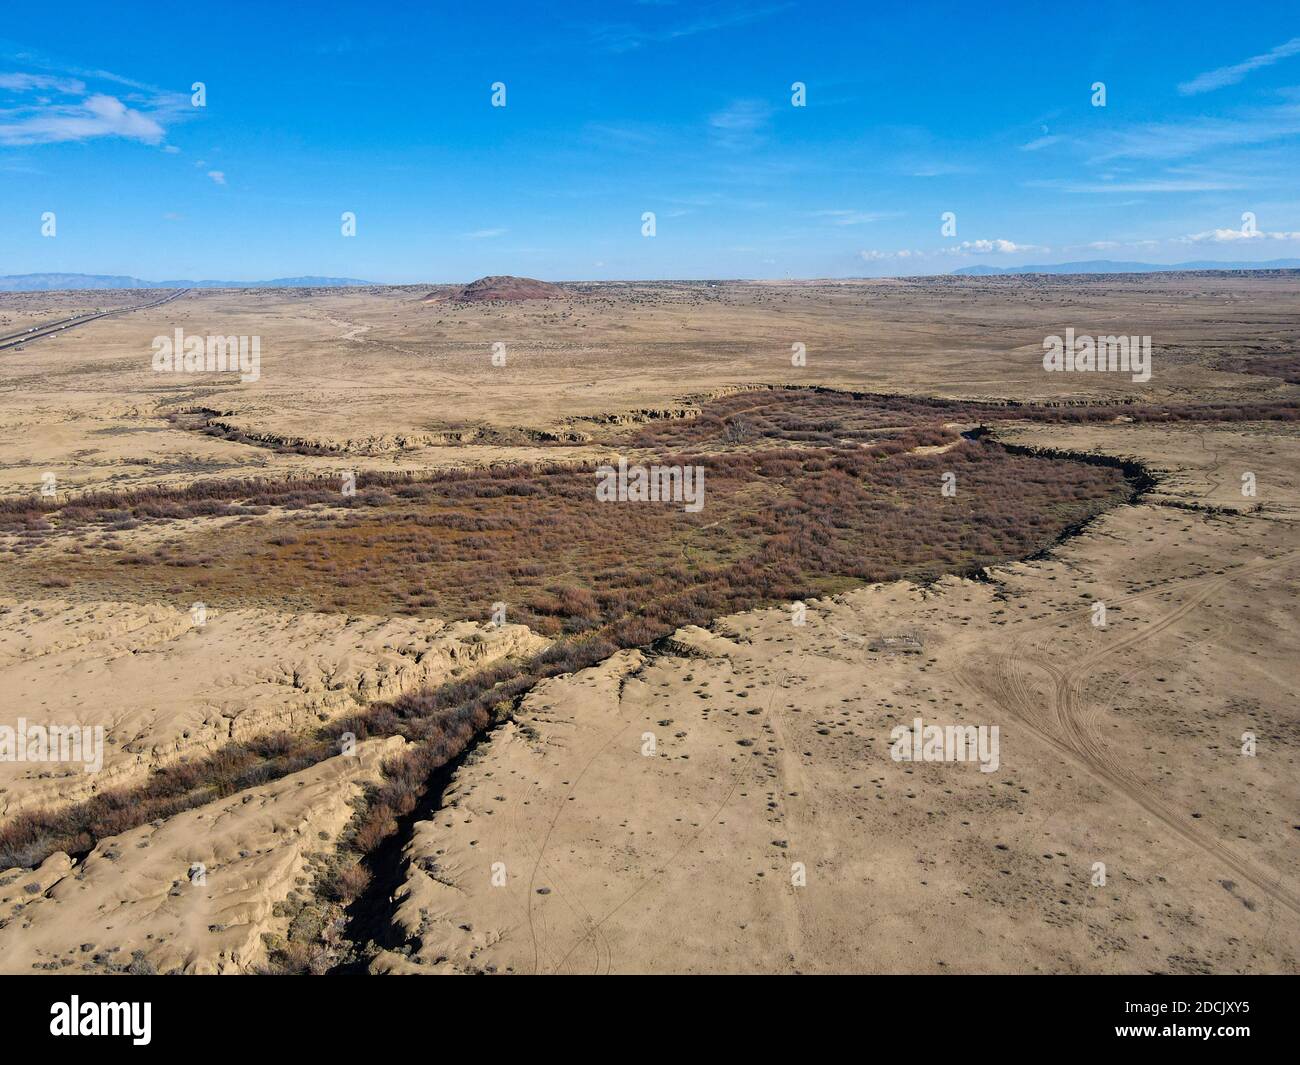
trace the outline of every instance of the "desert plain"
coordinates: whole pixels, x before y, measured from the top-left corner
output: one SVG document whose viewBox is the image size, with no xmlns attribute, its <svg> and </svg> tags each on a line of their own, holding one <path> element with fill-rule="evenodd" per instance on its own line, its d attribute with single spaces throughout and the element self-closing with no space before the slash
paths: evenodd
<svg viewBox="0 0 1300 1065">
<path fill-rule="evenodd" d="M 0 334 L 108 308 L 123 312 L 0 351 L 0 723 L 103 729 L 100 765 L 0 757 L 0 971 L 20 973 L 633 973 L 637 972 L 1294 973 L 1300 966 L 1300 726 L 1295 585 L 1300 511 L 1300 272 L 1262 272 L 797 282 L 566 283 L 551 299 L 447 286 L 192 291 L 153 308 L 158 292 L 0 293 Z M 706 470 L 704 506 L 596 499 L 598 465 L 690 461 Z M 1066 331 L 1151 337 L 1151 374 L 1045 372 L 1043 339 Z M 187 335 L 259 338 L 258 374 L 157 372 L 152 343 L 180 329 Z M 998 730 L 997 762 L 896 759 L 893 735 L 916 722 Z"/>
</svg>

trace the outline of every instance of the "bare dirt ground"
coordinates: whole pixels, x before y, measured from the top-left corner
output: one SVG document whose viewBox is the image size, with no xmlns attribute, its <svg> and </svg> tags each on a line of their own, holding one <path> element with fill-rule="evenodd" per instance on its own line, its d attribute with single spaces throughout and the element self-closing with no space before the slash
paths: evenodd
<svg viewBox="0 0 1300 1065">
<path fill-rule="evenodd" d="M 104 725 L 108 734 L 102 770 L 91 775 L 76 764 L 58 770 L 0 761 L 0 819 L 25 807 L 71 801 L 107 786 L 139 781 L 160 764 L 216 749 L 230 740 L 283 728 L 299 730 L 375 700 L 390 699 L 509 657 L 544 648 L 548 642 L 521 626 L 362 616 L 210 610 L 198 626 L 189 612 L 163 606 L 40 599 L 21 603 L 0 600 L 0 676 L 12 706 L 24 709 L 29 719 L 61 725 Z"/>
<path fill-rule="evenodd" d="M 1300 724 L 1295 707 L 1300 442 L 1292 421 L 1155 424 L 1120 420 L 1081 425 L 998 422 L 994 435 L 1007 444 L 1138 459 L 1156 476 L 1155 487 L 1040 557 L 993 567 L 983 578 L 873 584 L 810 602 L 801 626 L 787 604 L 735 613 L 539 684 L 467 756 L 437 795 L 405 817 L 384 877 L 342 917 L 320 884 L 382 764 L 406 749 L 396 736 L 100 840 L 86 852 L 0 869 L 0 971 L 254 971 L 272 964 L 288 941 L 312 944 L 300 968 L 329 969 L 349 934 L 370 972 L 884 971 L 889 972 L 1294 972 L 1300 969 Z M 1300 390 L 1275 377 L 1218 369 L 1224 359 L 1294 355 L 1300 336 L 1300 276 L 1276 274 L 789 284 L 568 284 L 572 297 L 518 304 L 425 304 L 429 288 L 200 292 L 0 353 L 0 498 L 33 497 L 51 472 L 61 500 L 87 490 L 189 485 L 210 478 L 401 470 L 605 457 L 629 424 L 697 411 L 700 397 L 754 384 L 811 384 L 873 392 L 1001 401 L 1182 403 L 1292 401 Z M 0 726 L 27 720 L 106 726 L 105 770 L 0 762 L 0 823 L 141 779 L 245 736 L 316 728 L 345 713 L 538 653 L 546 638 L 474 619 L 216 610 L 201 627 L 172 603 L 97 601 L 54 582 L 47 595 L 10 595 L 3 578 L 19 539 L 0 536 Z M 1043 372 L 1042 338 L 1065 330 L 1153 336 L 1153 378 Z M 150 341 L 176 330 L 261 337 L 261 378 L 153 373 Z M 892 760 L 890 730 L 914 721 L 999 727 L 1000 767 Z M 106 304 L 120 294 L 0 294 L 0 323 L 45 321 Z M 157 544 L 171 526 L 123 526 L 125 547 Z M 920 655 L 870 650 L 875 638 L 913 633 Z M 791 365 L 791 345 L 806 345 L 807 366 Z M 213 535 L 238 536 L 238 525 L 215 521 Z"/>
<path fill-rule="evenodd" d="M 641 972 L 1295 972 L 1300 874 L 1297 852 L 1294 585 L 1300 559 L 1290 518 L 1255 515 L 1227 518 L 1155 505 L 1121 507 L 1045 560 L 995 569 L 987 581 L 948 579 L 926 589 L 901 581 L 811 603 L 804 627 L 780 609 L 720 618 L 711 631 L 683 630 L 664 653 L 625 652 L 604 665 L 543 685 L 455 778 L 441 814 L 416 826 L 397 913 L 410 953 L 381 955 L 376 971 Z M 1002 764 L 990 775 L 971 764 L 893 762 L 889 755 L 891 728 L 914 721 L 999 726 Z M 1295 507 L 1297 440 L 1275 448 L 1271 462 L 1227 434 L 1209 434 L 1229 466 L 1259 465 L 1279 507 Z M 898 631 L 921 634 L 922 656 L 871 653 L 871 638 Z M 1240 753 L 1244 732 L 1269 739 L 1253 759 Z M 1148 429 L 1123 441 L 1159 450 L 1159 434 Z M 1099 599 L 1109 607 L 1105 630 L 1091 625 L 1090 608 Z M 1191 499 L 1207 471 L 1184 469 Z M 1105 450 L 1105 432 L 1090 431 L 1089 445 Z M 1105 886 L 1094 884 L 1095 862 L 1105 863 Z M 791 884 L 798 862 L 807 886 Z"/>
<path fill-rule="evenodd" d="M 1279 381 L 1213 369 L 1220 357 L 1294 351 L 1300 282 L 1294 275 L 1189 276 L 1106 278 L 957 279 L 810 285 L 674 283 L 567 285 L 583 294 L 567 299 L 479 305 L 426 304 L 427 286 L 354 290 L 195 291 L 163 307 L 110 319 L 0 355 L 5 371 L 0 407 L 0 494 L 30 495 L 49 471 L 68 489 L 186 482 L 200 476 L 266 475 L 351 468 L 401 469 L 539 456 L 529 439 L 475 441 L 482 429 L 597 435 L 606 416 L 689 408 L 689 397 L 752 383 L 833 385 L 871 391 L 988 399 L 1115 400 L 1271 395 Z M 1089 334 L 1150 334 L 1158 354 L 1157 373 L 1139 389 L 1123 374 L 1044 374 L 1042 340 L 1069 327 Z M 186 334 L 261 337 L 260 380 L 242 384 L 234 374 L 157 374 L 151 370 L 151 340 L 181 327 Z M 334 453 L 306 457 L 219 439 L 175 427 L 166 415 L 196 408 L 212 411 L 219 422 L 267 444 L 321 445 Z M 66 301 L 44 294 L 0 294 L 0 313 L 45 297 L 55 318 Z M 793 344 L 806 346 L 806 366 L 791 365 Z M 504 344 L 505 366 L 493 365 L 493 343 Z M 586 448 L 566 448 L 565 455 L 588 457 Z"/>
</svg>

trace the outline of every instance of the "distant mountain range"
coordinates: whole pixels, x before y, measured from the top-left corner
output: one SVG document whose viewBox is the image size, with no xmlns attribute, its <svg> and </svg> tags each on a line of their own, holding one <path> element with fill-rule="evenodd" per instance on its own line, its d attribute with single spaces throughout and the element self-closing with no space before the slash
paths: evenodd
<svg viewBox="0 0 1300 1065">
<path fill-rule="evenodd" d="M 970 276 L 1049 274 L 1144 273 L 1178 271 L 1300 269 L 1300 259 L 1280 259 L 1264 262 L 1229 262 L 1199 261 L 1169 264 L 1099 260 L 1006 267 L 975 265 L 954 269 L 951 274 Z"/>
<path fill-rule="evenodd" d="M 74 273 L 35 273 L 16 275 L 0 275 L 0 291 L 22 292 L 64 290 L 154 289 L 196 288 L 201 289 L 250 289 L 372 286 L 377 283 L 360 279 L 308 276 L 252 281 L 205 280 L 174 280 L 150 281 L 124 275 L 98 275 Z M 972 265 L 949 271 L 953 275 L 984 276 L 1047 274 L 1077 274 L 1142 273 L 1178 271 L 1300 269 L 1300 259 L 1279 259 L 1265 262 L 1229 262 L 1199 261 L 1170 264 L 1100 260 L 1004 267 L 985 265 Z M 473 284 L 483 286 L 490 282 L 517 280 L 541 287 L 545 284 L 527 279 L 487 278 Z M 495 298 L 522 298 L 516 295 Z M 487 293 L 479 298 L 494 298 Z"/>
<path fill-rule="evenodd" d="M 369 285 L 373 282 L 347 278 L 315 277 L 299 277 L 247 282 L 212 280 L 179 280 L 149 281 L 127 276 L 82 274 L 76 273 L 44 273 L 0 276 L 0 291 L 36 291 L 59 290 L 207 288 L 345 287 Z"/>
</svg>

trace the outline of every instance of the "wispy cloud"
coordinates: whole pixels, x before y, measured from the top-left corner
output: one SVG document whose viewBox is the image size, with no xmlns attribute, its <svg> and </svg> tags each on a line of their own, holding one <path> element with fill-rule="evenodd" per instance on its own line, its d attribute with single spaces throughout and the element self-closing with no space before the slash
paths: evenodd
<svg viewBox="0 0 1300 1065">
<path fill-rule="evenodd" d="M 922 178 L 937 178 L 970 173 L 975 169 L 969 164 L 956 162 L 951 159 L 907 157 L 899 160 L 896 166 L 897 172 L 909 177 Z"/>
<path fill-rule="evenodd" d="M 991 240 L 983 239 L 971 241 L 964 241 L 959 244 L 945 249 L 947 253 L 959 255 L 1003 254 L 1050 251 L 1047 247 L 1029 244 L 1021 244 L 1000 238 Z"/>
<path fill-rule="evenodd" d="M 1069 193 L 1106 194 L 1186 193 L 1235 190 L 1245 187 L 1243 182 L 1228 178 L 1198 177 L 1156 177 L 1147 179 L 1076 181 L 1056 179 L 1025 182 L 1026 187 L 1055 189 Z"/>
<path fill-rule="evenodd" d="M 874 249 L 860 251 L 858 255 L 863 260 L 869 262 L 885 261 L 898 259 L 925 258 L 927 253 L 919 250 L 905 249 L 894 251 L 885 251 Z"/>
<path fill-rule="evenodd" d="M 1112 251 L 1119 248 L 1150 249 L 1170 242 L 1151 239 L 1129 240 L 1103 239 L 1080 244 L 1065 244 L 1061 250 L 1066 252 L 1082 249 L 1093 251 Z"/>
<path fill-rule="evenodd" d="M 13 71 L 0 73 L 0 91 L 10 95 L 0 113 L 0 145 L 19 146 L 81 141 L 113 136 L 157 146 L 163 142 L 167 125 L 188 109 L 188 96 L 152 89 L 105 72 L 65 72 L 56 74 Z M 107 81 L 136 90 L 118 95 L 88 89 L 87 80 Z"/>
<path fill-rule="evenodd" d="M 1300 134 L 1300 106 L 1288 104 L 1261 110 L 1235 118 L 1202 117 L 1186 121 L 1140 124 L 1104 136 L 1097 141 L 1094 161 L 1117 159 L 1175 159 L 1213 151 L 1268 143 Z"/>
<path fill-rule="evenodd" d="M 462 234 L 462 238 L 474 240 L 494 238 L 506 234 L 509 229 L 502 227 L 495 227 L 476 230 Z"/>
<path fill-rule="evenodd" d="M 16 121 L 0 124 L 0 143 L 8 145 L 29 145 L 83 140 L 106 136 L 116 136 L 158 145 L 164 138 L 164 128 L 157 120 L 137 110 L 128 107 L 115 97 L 96 93 L 78 104 L 35 107 Z"/>
<path fill-rule="evenodd" d="M 669 137 L 664 129 L 644 123 L 624 122 L 615 123 L 593 122 L 586 125 L 583 130 L 585 138 L 601 149 L 614 148 L 633 150 L 644 150 L 661 147 Z"/>
<path fill-rule="evenodd" d="M 844 226 L 866 224 L 898 216 L 896 212 L 871 212 L 843 209 L 829 209 L 811 212 L 814 217 L 824 218 L 832 224 L 839 226 Z"/>
<path fill-rule="evenodd" d="M 0 73 L 0 89 L 21 92 L 34 90 L 55 92 L 67 94 L 85 94 L 86 84 L 78 79 L 27 73 Z"/>
<path fill-rule="evenodd" d="M 1249 58 L 1241 62 L 1203 73 L 1192 79 L 1179 85 L 1177 90 L 1184 95 L 1196 95 L 1238 83 L 1254 70 L 1272 65 L 1288 57 L 1300 54 L 1300 37 L 1295 37 L 1267 52 Z"/>
<path fill-rule="evenodd" d="M 1245 231 L 1241 229 L 1222 228 L 1176 238 L 1178 243 L 1230 243 L 1262 241 L 1293 241 L 1300 240 L 1300 232 L 1285 232 Z"/>
<path fill-rule="evenodd" d="M 224 171 L 214 170 L 207 171 L 207 176 L 215 183 L 223 186 L 227 184 Z"/>
<path fill-rule="evenodd" d="M 691 18 L 652 28 L 623 23 L 607 24 L 595 27 L 590 32 L 595 46 L 616 53 L 627 52 L 650 45 L 664 43 L 708 32 L 747 24 L 761 20 L 792 7 L 790 2 L 762 7 L 750 8 L 717 5 L 698 12 Z"/>
<path fill-rule="evenodd" d="M 746 99 L 736 101 L 720 111 L 709 116 L 710 133 L 717 146 L 730 151 L 743 150 L 757 147 L 764 139 L 764 132 L 770 120 L 772 111 L 771 105 L 761 100 Z"/>
<path fill-rule="evenodd" d="M 936 255 L 942 255 L 966 257 L 972 255 L 1025 253 L 1051 251 L 1048 247 L 1030 244 L 1023 244 L 1003 239 L 981 239 L 970 241 L 964 241 L 956 245 L 930 252 L 912 249 L 902 249 L 894 251 L 886 251 L 875 249 L 863 250 L 858 253 L 860 259 L 869 262 L 896 260 L 921 259 Z"/>
</svg>

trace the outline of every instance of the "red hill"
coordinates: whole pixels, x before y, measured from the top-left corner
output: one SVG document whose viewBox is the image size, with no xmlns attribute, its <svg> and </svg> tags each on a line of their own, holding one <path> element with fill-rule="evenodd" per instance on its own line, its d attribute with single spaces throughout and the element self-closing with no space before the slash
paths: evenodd
<svg viewBox="0 0 1300 1065">
<path fill-rule="evenodd" d="M 560 286 L 534 279 L 504 275 L 495 275 L 478 279 L 445 298 L 432 293 L 425 300 L 432 301 L 444 298 L 451 302 L 480 302 L 497 301 L 510 302 L 537 299 L 553 299 L 566 297 L 568 293 Z"/>
</svg>

